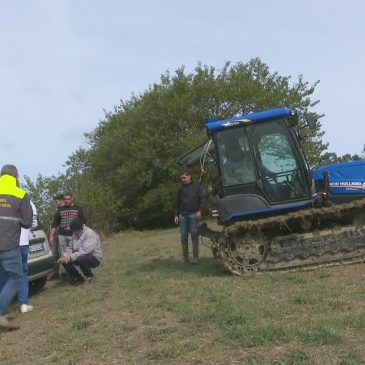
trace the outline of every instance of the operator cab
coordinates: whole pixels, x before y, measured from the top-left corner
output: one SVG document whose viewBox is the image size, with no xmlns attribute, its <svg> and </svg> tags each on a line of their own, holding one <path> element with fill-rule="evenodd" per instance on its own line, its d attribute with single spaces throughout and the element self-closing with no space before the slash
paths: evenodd
<svg viewBox="0 0 365 365">
<path fill-rule="evenodd" d="M 304 199 L 307 194 L 300 161 L 297 153 L 283 120 L 275 120 L 265 123 L 223 130 L 215 133 L 213 140 L 216 144 L 221 180 L 221 190 L 224 196 L 245 193 L 254 193 L 263 194 L 271 204 Z"/>
<path fill-rule="evenodd" d="M 180 157 L 177 162 L 181 166 L 191 166 L 198 160 L 197 156 L 205 151 L 208 160 L 214 161 L 217 167 L 219 179 L 217 183 L 215 202 L 217 214 L 220 223 L 226 224 L 236 220 L 253 219 L 267 215 L 279 214 L 292 210 L 297 210 L 312 204 L 312 183 L 309 167 L 301 148 L 297 131 L 298 117 L 296 112 L 288 108 L 279 108 L 245 115 L 220 121 L 211 119 L 205 124 L 210 139 L 192 151 Z"/>
</svg>

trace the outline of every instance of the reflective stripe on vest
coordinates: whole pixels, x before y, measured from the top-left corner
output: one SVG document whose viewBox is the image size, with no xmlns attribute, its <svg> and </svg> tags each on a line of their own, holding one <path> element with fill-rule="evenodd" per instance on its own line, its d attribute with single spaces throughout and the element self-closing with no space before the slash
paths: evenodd
<svg viewBox="0 0 365 365">
<path fill-rule="evenodd" d="M 19 218 L 11 217 L 4 216 L 0 216 L 0 220 L 4 220 L 13 221 L 20 222 L 20 219 Z"/>
</svg>

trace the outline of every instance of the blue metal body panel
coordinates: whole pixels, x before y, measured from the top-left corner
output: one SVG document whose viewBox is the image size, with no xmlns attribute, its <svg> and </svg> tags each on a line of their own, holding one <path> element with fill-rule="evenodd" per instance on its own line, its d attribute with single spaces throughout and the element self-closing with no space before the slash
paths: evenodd
<svg viewBox="0 0 365 365">
<path fill-rule="evenodd" d="M 354 195 L 365 195 L 365 160 L 355 161 L 335 164 L 319 168 L 312 171 L 312 178 L 317 181 L 323 180 L 324 173 L 328 172 L 330 195 L 337 195 L 347 196 Z"/>
<path fill-rule="evenodd" d="M 285 211 L 296 210 L 307 207 L 312 205 L 312 201 L 304 201 L 294 204 L 290 204 L 275 206 L 266 209 L 262 209 L 246 211 L 238 211 L 233 213 L 229 215 L 225 221 L 225 223 L 231 221 L 235 219 L 253 215 L 259 215 L 267 213 L 279 213 Z"/>
<path fill-rule="evenodd" d="M 277 108 L 275 109 L 266 110 L 264 111 L 251 113 L 223 120 L 216 120 L 211 118 L 207 121 L 206 125 L 207 131 L 211 133 L 228 128 L 229 128 L 255 123 L 282 118 L 285 118 L 293 115 L 294 111 L 289 108 Z"/>
</svg>

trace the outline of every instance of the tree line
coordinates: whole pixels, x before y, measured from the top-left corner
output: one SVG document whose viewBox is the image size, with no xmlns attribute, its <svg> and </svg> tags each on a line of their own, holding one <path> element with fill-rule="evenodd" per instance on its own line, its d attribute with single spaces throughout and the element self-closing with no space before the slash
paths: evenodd
<svg viewBox="0 0 365 365">
<path fill-rule="evenodd" d="M 46 228 L 51 220 L 54 211 L 53 196 L 61 192 L 72 191 L 79 205 L 83 206 L 91 226 L 106 234 L 126 228 L 149 228 L 169 226 L 172 222 L 173 208 L 180 170 L 175 162 L 177 157 L 204 141 L 207 137 L 203 127 L 208 117 L 222 119 L 254 111 L 285 106 L 296 109 L 301 113 L 311 110 L 319 101 L 312 99 L 318 81 L 312 84 L 304 81 L 301 75 L 295 81 L 289 76 L 282 76 L 275 72 L 270 72 L 269 67 L 259 59 L 255 58 L 246 63 L 226 64 L 219 70 L 211 66 L 198 64 L 194 71 L 189 73 L 182 67 L 172 73 L 168 71 L 161 75 L 159 83 L 152 84 L 142 93 L 133 95 L 129 100 L 120 102 L 112 112 L 106 113 L 105 117 L 92 132 L 85 134 L 89 148 L 80 148 L 72 153 L 66 162 L 66 171 L 58 176 L 46 177 L 39 174 L 33 182 L 29 177 L 25 177 L 27 189 L 39 211 L 40 217 Z M 321 141 L 324 133 L 320 120 L 315 130 L 304 130 L 304 148 L 311 165 L 316 166 L 362 158 L 359 154 L 339 156 L 328 150 L 328 144 Z M 202 182 L 208 188 L 214 183 L 215 175 L 213 169 L 209 169 Z"/>
</svg>

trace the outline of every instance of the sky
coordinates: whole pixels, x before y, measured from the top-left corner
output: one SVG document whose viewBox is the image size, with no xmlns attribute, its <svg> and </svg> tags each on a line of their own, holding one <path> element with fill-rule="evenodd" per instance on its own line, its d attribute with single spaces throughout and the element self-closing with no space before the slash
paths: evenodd
<svg viewBox="0 0 365 365">
<path fill-rule="evenodd" d="M 324 141 L 329 143 L 329 152 L 360 154 L 365 144 L 362 124 L 361 109 L 364 98 L 365 72 L 364 22 L 365 2 L 361 0 L 251 0 L 199 0 L 132 0 L 56 0 L 8 1 L 0 0 L 0 123 L 1 129 L 0 164 L 15 163 L 21 176 L 27 175 L 34 180 L 38 175 L 55 176 L 65 171 L 65 163 L 70 155 L 80 147 L 87 147 L 87 140 L 84 134 L 93 131 L 104 118 L 106 112 L 112 112 L 115 106 L 148 89 L 149 85 L 160 82 L 160 78 L 167 70 L 173 72 L 182 65 L 191 73 L 199 63 L 221 69 L 228 60 L 233 64 L 258 57 L 269 66 L 271 72 L 277 72 L 282 76 L 291 76 L 294 83 L 301 74 L 310 85 L 320 80 L 312 99 L 321 101 L 312 110 L 325 115 L 321 120 L 325 132 Z"/>
</svg>

